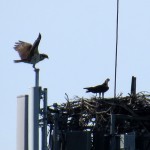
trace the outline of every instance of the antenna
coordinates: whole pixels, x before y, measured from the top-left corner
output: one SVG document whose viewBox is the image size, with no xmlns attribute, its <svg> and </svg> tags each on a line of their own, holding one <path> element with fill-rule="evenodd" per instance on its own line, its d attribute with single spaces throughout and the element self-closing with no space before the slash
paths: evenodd
<svg viewBox="0 0 150 150">
<path fill-rule="evenodd" d="M 119 0 L 117 0 L 117 12 L 116 25 L 116 47 L 115 60 L 115 79 L 114 83 L 115 81 L 114 88 L 114 98 L 116 98 L 116 91 L 117 77 L 117 62 L 118 48 L 118 27 L 119 13 Z"/>
</svg>

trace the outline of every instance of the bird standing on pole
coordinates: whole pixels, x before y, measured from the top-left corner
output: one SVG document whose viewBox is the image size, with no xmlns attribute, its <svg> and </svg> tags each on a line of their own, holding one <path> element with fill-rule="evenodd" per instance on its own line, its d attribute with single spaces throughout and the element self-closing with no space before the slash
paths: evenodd
<svg viewBox="0 0 150 150">
<path fill-rule="evenodd" d="M 89 87 L 83 88 L 87 90 L 86 92 L 88 92 L 97 93 L 95 94 L 99 93 L 99 97 L 101 98 L 101 94 L 102 94 L 102 98 L 104 98 L 104 94 L 107 90 L 108 92 L 109 86 L 108 88 L 108 83 L 110 80 L 108 77 L 103 84 L 92 87 Z"/>
<path fill-rule="evenodd" d="M 33 68 L 35 68 L 36 63 L 38 63 L 40 61 L 45 60 L 43 59 L 48 58 L 48 55 L 44 54 L 40 54 L 38 50 L 38 46 L 40 42 L 41 38 L 41 35 L 40 32 L 38 37 L 33 44 L 33 45 L 29 43 L 21 41 L 15 43 L 14 49 L 17 51 L 18 51 L 19 55 L 21 59 L 22 60 L 14 60 L 15 63 L 19 63 L 22 62 L 26 63 L 33 64 Z"/>
</svg>

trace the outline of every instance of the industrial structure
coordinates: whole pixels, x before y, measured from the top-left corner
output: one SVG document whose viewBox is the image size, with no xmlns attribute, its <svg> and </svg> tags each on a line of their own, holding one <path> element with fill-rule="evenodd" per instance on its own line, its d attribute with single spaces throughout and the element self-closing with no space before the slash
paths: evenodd
<svg viewBox="0 0 150 150">
<path fill-rule="evenodd" d="M 66 93 L 66 103 L 59 104 L 55 103 L 51 106 L 47 106 L 47 89 L 39 86 L 39 69 L 35 69 L 35 87 L 31 88 L 29 95 L 23 95 L 17 97 L 17 150 L 85 150 L 149 150 L 150 148 L 150 94 L 146 93 L 136 93 L 136 78 L 132 76 L 131 89 L 131 93 L 127 96 L 123 98 L 121 94 L 114 98 L 102 98 L 93 97 L 89 99 L 81 98 L 77 97 L 71 101 Z"/>
<path fill-rule="evenodd" d="M 17 150 L 39 150 L 39 143 L 41 143 L 41 149 L 44 150 L 48 150 L 47 145 L 47 90 L 46 88 L 42 89 L 43 88 L 39 86 L 39 69 L 35 69 L 35 87 L 31 88 L 30 93 L 29 95 L 25 95 L 19 96 L 17 98 Z M 40 138 L 39 133 L 39 129 L 41 129 L 41 138 Z M 41 139 L 41 142 L 38 140 Z"/>
</svg>

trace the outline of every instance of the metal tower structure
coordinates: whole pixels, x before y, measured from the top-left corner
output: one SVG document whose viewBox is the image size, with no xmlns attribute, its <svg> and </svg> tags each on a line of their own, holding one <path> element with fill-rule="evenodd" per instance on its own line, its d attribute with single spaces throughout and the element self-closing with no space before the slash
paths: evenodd
<svg viewBox="0 0 150 150">
<path fill-rule="evenodd" d="M 17 99 L 17 150 L 39 150 L 39 130 L 41 127 L 41 150 L 45 150 L 49 149 L 47 147 L 47 90 L 46 88 L 42 89 L 43 88 L 39 86 L 39 69 L 35 69 L 35 86 L 31 88 L 30 93 L 29 95 L 22 96 L 18 96 Z"/>
</svg>

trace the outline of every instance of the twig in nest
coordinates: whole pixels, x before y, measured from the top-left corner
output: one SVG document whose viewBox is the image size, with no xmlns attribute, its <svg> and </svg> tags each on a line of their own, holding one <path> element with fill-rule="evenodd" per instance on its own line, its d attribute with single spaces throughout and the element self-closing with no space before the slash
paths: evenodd
<svg viewBox="0 0 150 150">
<path fill-rule="evenodd" d="M 69 97 L 67 93 L 65 93 L 66 97 L 64 98 L 68 101 L 66 102 L 69 102 Z"/>
</svg>

